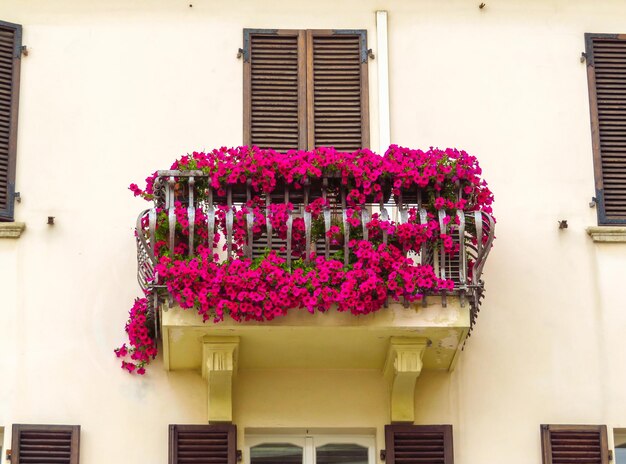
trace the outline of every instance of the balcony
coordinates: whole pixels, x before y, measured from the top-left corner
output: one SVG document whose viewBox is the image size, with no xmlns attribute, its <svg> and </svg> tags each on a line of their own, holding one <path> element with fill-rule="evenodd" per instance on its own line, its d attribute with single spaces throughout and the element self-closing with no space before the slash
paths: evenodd
<svg viewBox="0 0 626 464">
<path fill-rule="evenodd" d="M 411 422 L 414 381 L 423 369 L 452 370 L 477 316 L 484 289 L 482 272 L 494 238 L 494 221 L 487 208 L 481 208 L 482 184 L 444 168 L 445 176 L 434 183 L 418 179 L 416 183 L 387 153 L 384 158 L 362 155 L 370 177 L 354 178 L 354 174 L 333 165 L 314 170 L 307 167 L 297 180 L 276 168 L 271 179 L 246 169 L 218 179 L 213 169 L 180 169 L 198 167 L 198 163 L 174 163 L 177 169 L 158 171 L 152 178 L 148 197 L 155 205 L 139 214 L 136 230 L 139 284 L 148 297 L 147 310 L 154 336 L 161 338 L 166 370 L 200 370 L 209 383 L 209 421 L 230 421 L 230 385 L 237 368 L 269 368 L 377 369 L 392 379 L 392 419 Z M 437 167 L 449 164 L 462 173 L 460 157 L 467 154 L 455 152 L 430 155 Z M 411 152 L 407 156 L 422 156 L 424 152 Z M 282 155 L 262 153 L 283 160 Z M 359 165 L 351 158 L 348 165 Z M 248 278 L 253 288 L 245 287 Z"/>
</svg>

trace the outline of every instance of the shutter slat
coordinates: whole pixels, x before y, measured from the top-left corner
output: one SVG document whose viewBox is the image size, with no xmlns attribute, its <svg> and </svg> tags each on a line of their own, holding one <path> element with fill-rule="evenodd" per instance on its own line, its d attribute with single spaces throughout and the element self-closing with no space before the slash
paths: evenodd
<svg viewBox="0 0 626 464">
<path fill-rule="evenodd" d="M 586 464 L 608 464 L 608 447 L 605 426 L 577 426 L 543 425 L 541 429 L 542 436 L 543 464 L 567 464 L 571 463 Z"/>
<path fill-rule="evenodd" d="M 21 47 L 20 38 L 21 27 L 17 25 L 12 26 L 2 24 L 0 28 L 0 220 L 13 220 L 13 199 L 9 194 L 9 185 L 15 183 L 15 163 L 16 145 L 15 140 L 17 133 L 17 103 L 19 75 L 19 57 L 15 57 L 15 49 Z"/>
<path fill-rule="evenodd" d="M 385 430 L 387 464 L 453 464 L 452 438 L 452 427 L 447 425 L 441 426 L 390 425 L 386 425 Z"/>
<path fill-rule="evenodd" d="M 245 84 L 249 90 L 244 103 L 247 109 L 245 128 L 245 143 L 263 148 L 272 148 L 282 152 L 292 149 L 305 148 L 301 146 L 304 115 L 303 101 L 304 91 L 300 88 L 304 82 L 302 74 L 304 70 L 304 55 L 300 57 L 303 37 L 298 33 L 283 35 L 251 32 L 249 42 L 250 59 L 245 74 L 249 81 Z"/>
<path fill-rule="evenodd" d="M 236 446 L 236 429 L 234 425 L 170 425 L 170 464 L 235 464 L 236 458 L 235 454 Z"/>
<path fill-rule="evenodd" d="M 364 65 L 361 61 L 361 35 L 357 33 L 353 34 L 337 34 L 329 35 L 310 33 L 308 39 L 311 47 L 309 69 L 313 71 L 309 79 L 309 99 L 311 107 L 309 111 L 309 125 L 314 128 L 309 136 L 310 144 L 316 146 L 330 146 L 347 151 L 353 151 L 367 146 L 368 141 L 364 100 L 367 90 L 364 78 Z"/>
<path fill-rule="evenodd" d="M 626 41 L 615 37 L 597 36 L 591 35 L 587 52 L 590 57 L 590 92 L 592 115 L 597 128 L 594 133 L 594 161 L 599 172 L 596 181 L 600 193 L 601 201 L 599 211 L 600 223 L 620 221 L 623 216 L 622 204 L 626 201 L 626 159 L 619 155 L 626 153 Z"/>
<path fill-rule="evenodd" d="M 17 463 L 40 464 L 79 464 L 79 438 L 80 426 L 46 425 L 32 425 L 14 424 L 13 429 L 13 451 Z"/>
</svg>

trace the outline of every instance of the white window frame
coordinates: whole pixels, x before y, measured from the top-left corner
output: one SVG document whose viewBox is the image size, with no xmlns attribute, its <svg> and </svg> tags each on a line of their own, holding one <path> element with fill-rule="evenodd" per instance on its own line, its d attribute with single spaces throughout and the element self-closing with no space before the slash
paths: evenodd
<svg viewBox="0 0 626 464">
<path fill-rule="evenodd" d="M 368 464 L 376 464 L 376 441 L 374 435 L 363 435 L 349 434 L 307 433 L 303 434 L 297 433 L 278 433 L 276 434 L 248 435 L 245 437 L 244 456 L 244 464 L 251 464 L 251 448 L 262 444 L 279 443 L 284 443 L 302 447 L 303 451 L 303 464 L 316 464 L 315 448 L 329 444 L 354 444 L 367 448 L 368 456 Z"/>
</svg>

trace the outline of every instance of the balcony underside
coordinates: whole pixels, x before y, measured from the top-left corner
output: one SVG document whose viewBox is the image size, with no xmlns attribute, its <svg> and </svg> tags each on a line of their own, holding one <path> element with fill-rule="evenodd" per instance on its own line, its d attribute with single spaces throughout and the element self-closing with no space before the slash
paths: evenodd
<svg viewBox="0 0 626 464">
<path fill-rule="evenodd" d="M 240 323 L 230 320 L 203 323 L 201 317 L 192 310 L 184 310 L 176 306 L 162 311 L 162 326 L 164 361 L 167 370 L 201 370 L 203 356 L 203 345 L 209 337 L 238 337 L 237 367 L 241 369 L 303 368 L 320 369 L 383 369 L 388 355 L 392 339 L 427 341 L 422 360 L 424 370 L 452 370 L 459 352 L 468 333 L 470 325 L 470 308 L 466 301 L 462 308 L 459 298 L 448 296 L 446 307 L 442 306 L 441 297 L 430 297 L 424 307 L 421 302 L 413 304 L 406 308 L 397 303 L 391 303 L 388 308 L 366 315 L 357 316 L 332 310 L 327 313 L 310 314 L 304 310 L 293 310 L 286 316 L 269 321 Z"/>
</svg>

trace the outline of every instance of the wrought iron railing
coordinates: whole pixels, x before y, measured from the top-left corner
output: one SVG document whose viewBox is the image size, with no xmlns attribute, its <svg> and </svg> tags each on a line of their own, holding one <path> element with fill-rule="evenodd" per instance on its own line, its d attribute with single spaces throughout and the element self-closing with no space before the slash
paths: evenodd
<svg viewBox="0 0 626 464">
<path fill-rule="evenodd" d="M 142 212 L 137 220 L 136 235 L 138 251 L 138 281 L 143 290 L 154 296 L 154 304 L 158 303 L 160 285 L 155 274 L 156 248 L 157 212 L 167 217 L 167 246 L 172 250 L 182 238 L 175 233 L 176 217 L 174 204 L 180 202 L 185 207 L 189 228 L 186 247 L 188 255 L 193 256 L 198 242 L 195 228 L 197 208 L 202 211 L 208 233 L 205 244 L 213 246 L 218 207 L 225 205 L 225 248 L 223 258 L 229 260 L 238 258 L 233 254 L 233 207 L 240 206 L 259 194 L 254 192 L 250 182 L 224 186 L 219 189 L 211 187 L 211 178 L 201 171 L 169 171 L 158 171 L 154 186 L 154 207 Z M 251 212 L 246 215 L 246 237 L 243 253 L 244 257 L 253 258 L 270 249 L 282 254 L 290 267 L 293 259 L 292 240 L 292 228 L 294 217 L 303 218 L 305 227 L 305 252 L 303 258 L 308 261 L 311 250 L 329 259 L 334 248 L 328 233 L 324 235 L 315 241 L 312 232 L 312 218 L 306 207 L 318 197 L 327 200 L 322 214 L 324 231 L 328 231 L 332 224 L 340 223 L 343 229 L 343 258 L 347 265 L 349 257 L 350 225 L 347 219 L 348 191 L 337 176 L 326 175 L 307 181 L 299 190 L 288 184 L 277 187 L 271 194 L 261 195 L 268 210 L 271 204 L 280 203 L 293 205 L 287 216 L 287 237 L 282 239 L 275 234 L 268 218 L 262 236 L 253 234 L 254 216 Z M 436 213 L 441 233 L 449 234 L 451 222 L 459 224 L 454 227 L 453 239 L 459 246 L 459 252 L 451 255 L 431 242 L 425 242 L 413 258 L 419 263 L 432 265 L 438 278 L 454 280 L 454 290 L 437 294 L 445 306 L 447 294 L 458 295 L 463 306 L 468 300 L 472 308 L 472 323 L 476 316 L 484 288 L 482 272 L 494 238 L 495 226 L 493 217 L 485 212 L 457 210 L 449 213 L 440 209 Z M 421 223 L 427 223 L 428 214 L 422 201 L 423 191 L 418 188 L 392 195 L 389 178 L 380 185 L 383 196 L 376 202 L 367 200 L 359 209 L 362 240 L 368 240 L 368 228 L 364 225 L 371 220 L 372 212 L 378 212 L 382 220 L 396 219 L 398 223 L 407 222 L 411 208 L 417 211 Z M 456 216 L 459 221 L 448 221 L 445 216 Z M 382 241 L 387 244 L 388 234 L 383 231 Z M 463 196 L 459 187 L 458 197 Z"/>
</svg>

